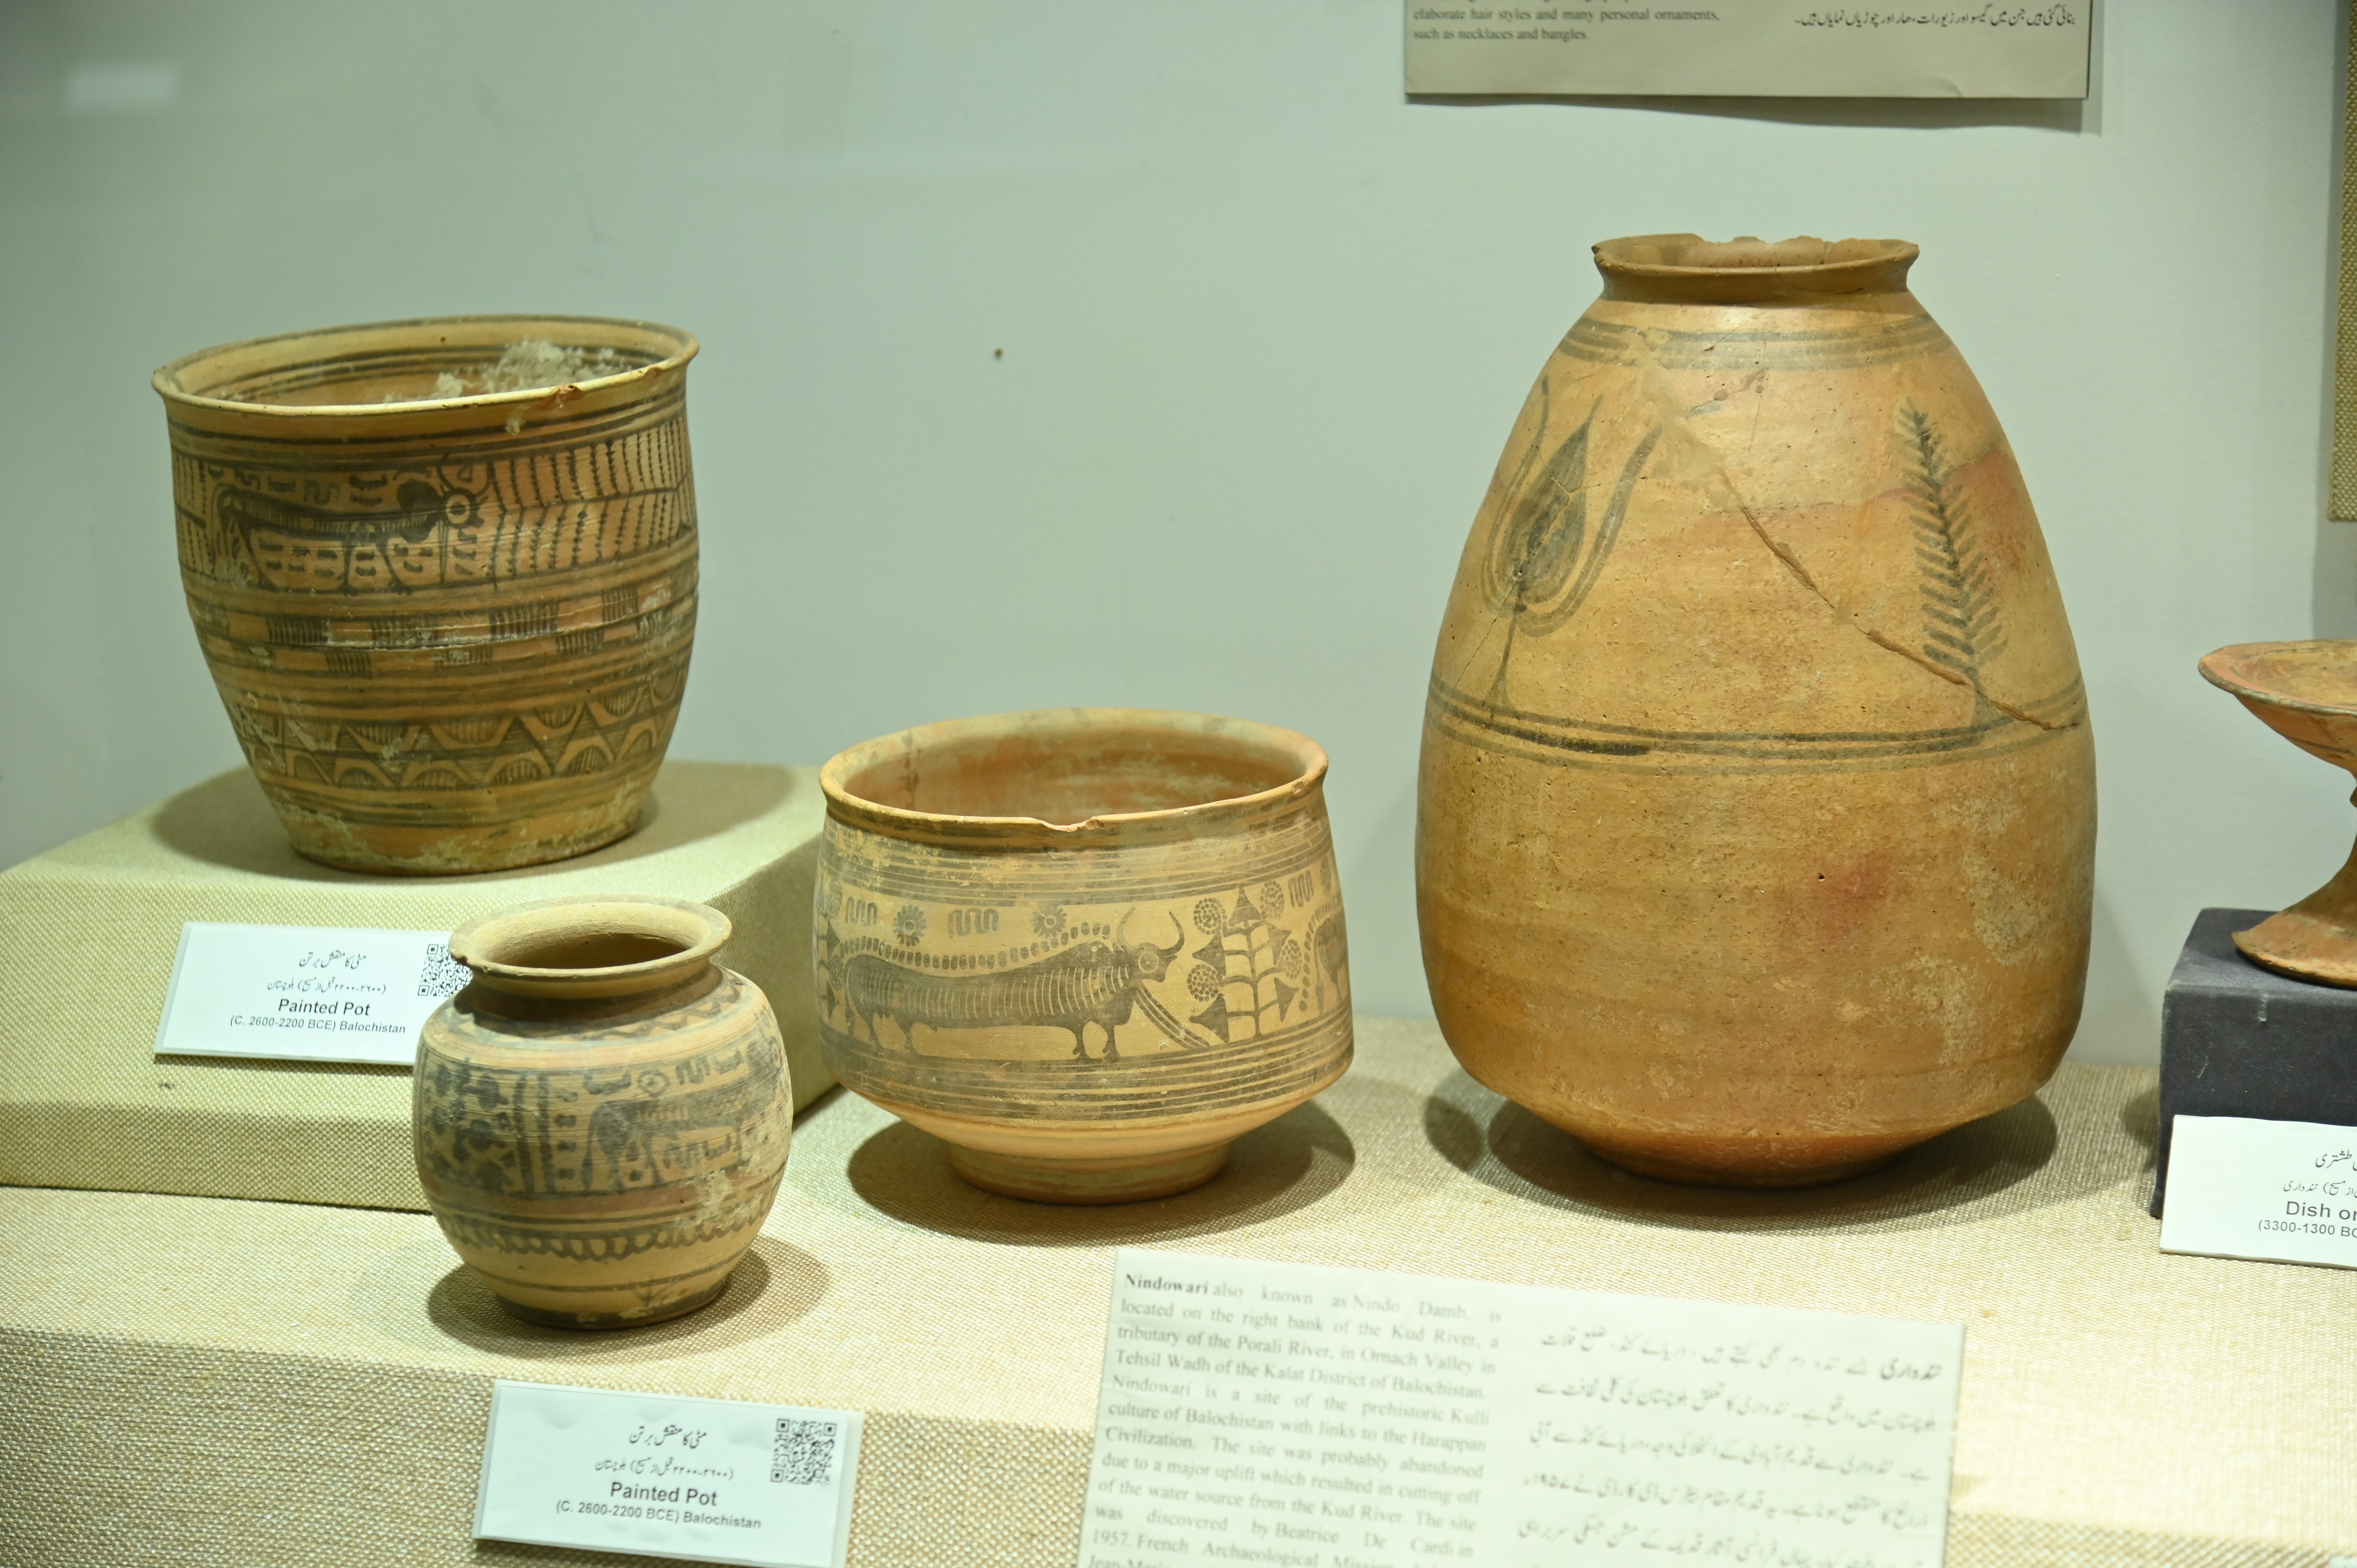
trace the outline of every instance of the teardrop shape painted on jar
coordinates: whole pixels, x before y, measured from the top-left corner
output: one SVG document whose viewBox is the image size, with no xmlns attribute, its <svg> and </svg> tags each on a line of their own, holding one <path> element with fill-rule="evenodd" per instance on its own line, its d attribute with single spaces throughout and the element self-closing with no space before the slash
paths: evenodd
<svg viewBox="0 0 2357 1568">
<path fill-rule="evenodd" d="M 1677 234 L 1611 241 L 1595 247 L 1606 290 L 1555 349 L 1524 405 L 1468 542 L 1438 641 L 1428 700 L 1419 795 L 1418 901 L 1428 980 L 1443 1031 L 1469 1073 L 1635 1171 L 1682 1180 L 1787 1186 L 1843 1176 L 2029 1094 L 2050 1074 L 2077 1025 L 2089 940 L 2094 822 L 2092 743 L 2074 648 L 2043 540 L 2010 446 L 1964 359 L 1905 286 L 1916 247 L 1888 241 L 1709 243 Z"/>
</svg>

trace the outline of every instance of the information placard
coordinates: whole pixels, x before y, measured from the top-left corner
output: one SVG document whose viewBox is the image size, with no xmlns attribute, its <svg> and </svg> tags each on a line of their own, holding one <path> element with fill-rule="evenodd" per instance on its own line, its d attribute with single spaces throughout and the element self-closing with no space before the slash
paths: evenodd
<svg viewBox="0 0 2357 1568">
<path fill-rule="evenodd" d="M 184 923 L 155 1048 L 158 1054 L 215 1056 L 409 1066 L 414 1061 L 420 1026 L 442 1002 L 468 983 L 471 972 L 450 958 L 444 932 L 191 922 Z"/>
<path fill-rule="evenodd" d="M 2082 99 L 2088 93 L 2092 0 L 1886 0 L 1883 4 L 1828 5 L 1816 0 L 1717 0 L 1698 5 L 1495 3 L 1491 0 L 1405 0 L 1405 79 L 1410 95 L 1649 95 Z"/>
<path fill-rule="evenodd" d="M 2174 1117 L 2159 1246 L 2166 1251 L 2357 1268 L 2357 1129 L 2324 1123 L 2181 1114 Z"/>
<path fill-rule="evenodd" d="M 857 1412 L 499 1380 L 495 1381 L 474 1529 L 476 1537 L 534 1544 L 608 1550 L 761 1568 L 840 1568 L 846 1557 L 863 1419 Z"/>
<path fill-rule="evenodd" d="M 1081 1558 L 1082 1568 L 1170 1568 L 1226 1560 L 1335 1568 L 1400 1568 L 1447 1562 L 1544 1568 L 1568 1563 L 1726 1562 L 1843 1564 L 1846 1568 L 1938 1568 L 1943 1554 L 1963 1328 L 1818 1312 L 1492 1284 L 1414 1275 L 1124 1250 L 1118 1253 Z"/>
</svg>

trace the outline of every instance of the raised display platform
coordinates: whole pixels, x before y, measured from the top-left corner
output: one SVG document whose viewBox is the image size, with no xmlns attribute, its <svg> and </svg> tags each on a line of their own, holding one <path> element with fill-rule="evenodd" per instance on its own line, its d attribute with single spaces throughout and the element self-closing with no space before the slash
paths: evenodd
<svg viewBox="0 0 2357 1568">
<path fill-rule="evenodd" d="M 2208 908 L 2195 920 L 2167 985 L 2163 1002 L 2158 1155 L 2149 1212 L 2164 1211 L 2168 1157 L 2177 1114 L 2357 1125 L 2357 992 L 2275 973 L 2245 959 L 2233 944 L 2233 932 L 2256 926 L 2273 911 Z"/>
<path fill-rule="evenodd" d="M 512 903 L 583 895 L 647 895 L 704 901 L 731 918 L 736 934 L 721 959 L 768 992 L 782 1026 L 798 1105 L 809 1103 L 834 1083 L 818 1054 L 809 955 L 813 878 L 824 803 L 813 769 L 672 761 L 659 774 L 640 830 L 604 850 L 549 865 L 465 877 L 382 877 L 335 870 L 297 857 L 249 772 L 239 768 L 0 874 L 0 1183 L 303 1201 L 424 1210 L 411 1146 L 408 1069 L 156 1056 L 152 1048 L 183 923 L 188 920 L 448 930 L 467 918 Z"/>
<path fill-rule="evenodd" d="M 869 1411 L 852 1561 L 897 1568 L 1072 1563 L 1115 1244 L 1963 1322 L 1966 1330 L 1949 1563 L 1952 1566 L 2316 1568 L 2357 1547 L 2349 1413 L 2357 1408 L 2357 1272 L 2162 1255 L 2147 1213 L 2157 1079 L 2149 1069 L 2068 1066 L 2036 1100 L 1936 1141 L 1873 1176 L 1811 1192 L 1684 1190 L 1620 1175 L 1464 1077 L 1428 1025 L 1361 1019 L 1359 1063 L 1335 1090 L 1240 1143 L 1230 1172 L 1194 1194 L 1122 1208 L 1061 1209 L 988 1196 L 956 1180 L 939 1144 L 842 1092 L 802 1116 L 779 1208 L 725 1298 L 694 1318 L 617 1335 L 537 1329 L 504 1316 L 420 1215 L 88 1192 L 0 1190 L 0 1368 L 11 1402 L 0 1432 L 0 1559 L 63 1568 L 197 1563 L 371 1565 L 648 1562 L 470 1541 L 468 1532 L 490 1384 L 501 1377 Z"/>
</svg>

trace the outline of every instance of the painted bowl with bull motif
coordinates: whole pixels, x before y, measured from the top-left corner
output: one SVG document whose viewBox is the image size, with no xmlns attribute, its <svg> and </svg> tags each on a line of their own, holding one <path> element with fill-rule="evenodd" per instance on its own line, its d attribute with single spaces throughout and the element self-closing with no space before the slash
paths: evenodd
<svg viewBox="0 0 2357 1568">
<path fill-rule="evenodd" d="M 821 770 L 828 811 L 815 888 L 814 962 L 824 1059 L 844 1085 L 948 1144 L 951 1165 L 969 1183 L 1013 1197 L 1063 1203 L 1109 1203 L 1168 1196 L 1213 1178 L 1239 1136 L 1307 1101 L 1343 1074 L 1353 1052 L 1345 924 L 1322 789 L 1327 756 L 1295 732 L 1226 717 L 1125 709 L 1060 709 L 924 725 L 848 749 Z"/>
</svg>

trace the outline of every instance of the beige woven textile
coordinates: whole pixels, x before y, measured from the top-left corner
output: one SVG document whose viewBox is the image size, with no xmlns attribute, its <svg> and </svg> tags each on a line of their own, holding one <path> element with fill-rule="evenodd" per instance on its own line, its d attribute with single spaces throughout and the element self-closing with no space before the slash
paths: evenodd
<svg viewBox="0 0 2357 1568">
<path fill-rule="evenodd" d="M 608 1561 L 468 1541 L 490 1378 L 500 1377 L 855 1408 L 871 1412 L 852 1540 L 855 1562 L 877 1566 L 1071 1563 L 1115 1244 L 1956 1321 L 1967 1325 L 1950 1564 L 2317 1568 L 2357 1541 L 2357 1273 L 2160 1255 L 2147 1200 L 2156 1082 L 2149 1069 L 2068 1067 L 2038 1100 L 1937 1141 L 1883 1173 L 1826 1190 L 1784 1195 L 1689 1191 L 1620 1176 L 1462 1076 L 1428 1025 L 1361 1019 L 1359 1063 L 1335 1090 L 1242 1143 L 1230 1173 L 1193 1195 L 1094 1211 L 1027 1205 L 963 1187 L 933 1142 L 842 1092 L 804 1113 L 778 1210 L 726 1297 L 689 1320 L 607 1337 L 535 1328 L 504 1318 L 422 1217 L 378 1211 L 81 1192 L 0 1190 L 0 1563 L 375 1565 Z"/>
<path fill-rule="evenodd" d="M 156 1057 L 152 1047 L 184 920 L 447 930 L 474 915 L 523 900 L 598 894 L 642 894 L 697 900 L 717 907 L 736 926 L 722 961 L 764 987 L 781 1019 L 799 1104 L 832 1085 L 817 1052 L 809 959 L 812 888 L 823 802 L 813 769 L 673 761 L 660 772 L 641 829 L 608 849 L 552 865 L 469 877 L 382 877 L 335 871 L 296 856 L 250 773 L 241 768 L 0 874 L 0 1182 L 424 1209 L 409 1143 L 410 1079 L 407 1069 Z"/>
<path fill-rule="evenodd" d="M 2357 521 L 2357 0 L 2350 0 L 2342 133 L 2341 182 L 2339 221 L 2340 244 L 2333 436 L 2330 470 L 2330 516 L 2334 520 Z"/>
</svg>

